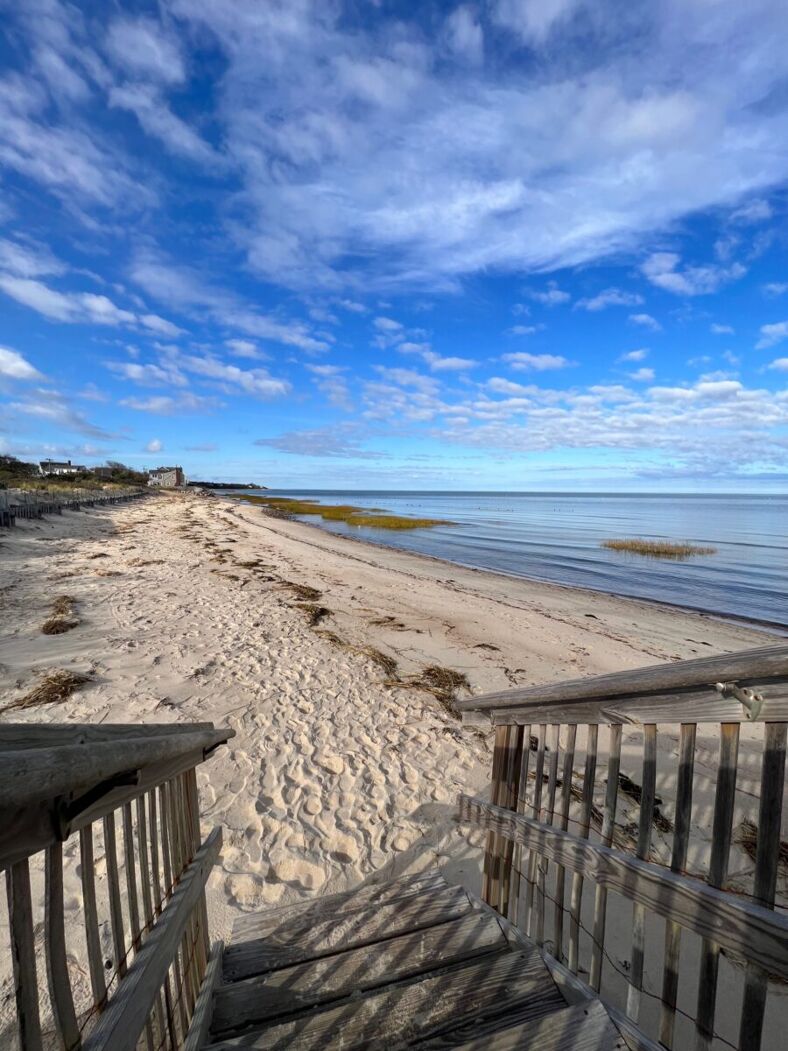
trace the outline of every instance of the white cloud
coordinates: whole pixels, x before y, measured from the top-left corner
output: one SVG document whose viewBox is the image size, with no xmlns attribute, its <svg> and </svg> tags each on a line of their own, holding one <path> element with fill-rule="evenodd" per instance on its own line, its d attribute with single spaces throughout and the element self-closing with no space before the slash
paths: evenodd
<svg viewBox="0 0 788 1051">
<path fill-rule="evenodd" d="M 160 453 L 163 449 L 163 442 L 157 438 L 149 441 L 144 447 L 144 451 L 148 453 Z"/>
<path fill-rule="evenodd" d="M 726 324 L 712 323 L 709 330 L 714 334 L 721 335 L 732 335 L 736 333 L 732 326 Z"/>
<path fill-rule="evenodd" d="M 184 387 L 188 385 L 188 380 L 178 368 L 171 362 L 163 361 L 162 364 L 142 364 L 138 362 L 108 362 L 107 367 L 112 371 L 131 381 L 144 386 L 169 386 Z"/>
<path fill-rule="evenodd" d="M 640 348 L 621 355 L 618 360 L 622 362 L 639 362 L 644 360 L 648 355 L 650 351 L 646 348 Z"/>
<path fill-rule="evenodd" d="M 760 327 L 760 332 L 761 338 L 756 344 L 756 349 L 765 349 L 774 346 L 788 338 L 788 321 L 784 321 L 771 324 L 766 324 Z"/>
<path fill-rule="evenodd" d="M 529 290 L 527 294 L 532 299 L 541 304 L 549 307 L 553 307 L 570 301 L 571 297 L 569 293 L 560 289 L 555 281 L 549 281 L 546 290 Z"/>
<path fill-rule="evenodd" d="M 784 357 L 773 360 L 768 367 L 769 369 L 784 372 L 788 372 L 788 357 Z"/>
<path fill-rule="evenodd" d="M 202 414 L 219 407 L 215 399 L 198 396 L 185 392 L 176 396 L 161 395 L 145 398 L 129 397 L 121 400 L 120 405 L 137 411 L 166 416 L 176 415 Z"/>
<path fill-rule="evenodd" d="M 234 365 L 223 363 L 219 359 L 208 356 L 183 355 L 177 359 L 181 366 L 191 372 L 240 389 L 249 394 L 266 399 L 282 396 L 291 390 L 291 385 L 286 381 L 274 378 L 263 368 L 244 370 Z"/>
<path fill-rule="evenodd" d="M 788 283 L 782 282 L 772 282 L 763 286 L 763 290 L 764 294 L 770 297 L 778 297 L 784 294 L 788 289 Z"/>
<path fill-rule="evenodd" d="M 184 61 L 177 43 L 167 35 L 162 25 L 153 19 L 141 18 L 136 20 L 129 18 L 118 18 L 110 25 L 105 43 L 108 52 L 116 64 L 128 72 L 168 84 L 181 83 L 185 78 Z"/>
<path fill-rule="evenodd" d="M 314 375 L 316 386 L 326 395 L 330 403 L 347 411 L 352 411 L 353 405 L 351 400 L 349 387 L 344 375 L 346 371 L 345 367 L 329 364 L 321 365 L 306 365 L 306 369 Z"/>
<path fill-rule="evenodd" d="M 444 40 L 448 51 L 456 58 L 476 66 L 483 60 L 484 42 L 484 33 L 475 10 L 470 5 L 466 4 L 458 7 L 447 16 L 444 25 Z"/>
<path fill-rule="evenodd" d="M 264 357 L 254 342 L 248 340 L 236 339 L 227 339 L 225 344 L 235 356 L 250 359 L 258 359 Z"/>
<path fill-rule="evenodd" d="M 134 84 L 111 88 L 109 95 L 110 106 L 133 113 L 146 133 L 162 142 L 169 152 L 209 165 L 222 164 L 222 159 L 211 146 L 200 137 L 197 132 L 171 110 L 159 91 L 150 85 Z"/>
<path fill-rule="evenodd" d="M 773 217 L 773 210 L 768 201 L 761 199 L 755 198 L 733 211 L 730 217 L 732 222 L 742 225 L 748 225 L 766 221 Z"/>
<path fill-rule="evenodd" d="M 647 258 L 641 266 L 642 272 L 651 283 L 664 290 L 681 296 L 694 296 L 714 293 L 724 284 L 742 277 L 748 272 L 742 264 L 734 263 L 728 267 L 723 267 L 712 264 L 701 266 L 687 266 L 680 270 L 681 257 L 675 252 L 656 252 Z"/>
<path fill-rule="evenodd" d="M 443 356 L 431 351 L 425 351 L 422 356 L 432 371 L 464 371 L 475 367 L 479 364 L 476 360 L 453 356 Z"/>
<path fill-rule="evenodd" d="M 575 307 L 594 312 L 600 311 L 610 306 L 635 306 L 643 303 L 643 298 L 639 294 L 627 292 L 616 288 L 609 288 L 590 298 L 585 298 L 578 301 Z"/>
<path fill-rule="evenodd" d="M 27 381 L 41 380 L 45 377 L 36 369 L 18 352 L 9 348 L 0 346 L 0 377 L 8 379 Z"/>
<path fill-rule="evenodd" d="M 293 455 L 322 458 L 363 459 L 378 459 L 384 457 L 384 453 L 363 448 L 353 434 L 353 429 L 349 427 L 343 428 L 322 428 L 313 430 L 293 431 L 274 437 L 261 438 L 254 441 L 253 445 L 272 448 Z"/>
<path fill-rule="evenodd" d="M 550 34 L 563 22 L 569 19 L 579 5 L 579 0 L 494 0 L 492 7 L 492 17 L 499 25 L 520 35 L 524 42 L 535 47 L 544 44 Z"/>
<path fill-rule="evenodd" d="M 655 372 L 653 368 L 647 367 L 643 367 L 629 374 L 635 382 L 652 382 L 655 377 Z"/>
<path fill-rule="evenodd" d="M 534 334 L 540 330 L 543 326 L 539 325 L 525 325 L 520 324 L 510 327 L 507 331 L 507 335 L 518 336 L 526 336 Z"/>
<path fill-rule="evenodd" d="M 652 315 L 645 313 L 629 314 L 629 321 L 640 326 L 647 328 L 653 331 L 662 331 L 662 326 Z"/>
<path fill-rule="evenodd" d="M 524 352 L 503 354 L 502 359 L 510 364 L 513 369 L 541 371 L 559 369 L 570 367 L 573 363 L 562 356 L 549 354 L 532 354 Z"/>
</svg>

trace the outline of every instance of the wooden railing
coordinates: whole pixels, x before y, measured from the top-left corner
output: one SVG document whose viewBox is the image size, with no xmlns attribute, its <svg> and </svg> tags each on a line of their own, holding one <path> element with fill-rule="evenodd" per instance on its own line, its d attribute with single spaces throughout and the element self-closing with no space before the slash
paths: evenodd
<svg viewBox="0 0 788 1051">
<path fill-rule="evenodd" d="M 148 490 L 137 488 L 110 489 L 104 490 L 77 488 L 60 489 L 55 488 L 44 490 L 0 489 L 0 527 L 13 527 L 18 519 L 35 519 L 52 514 L 62 514 L 63 510 L 80 510 L 87 507 L 93 507 L 124 502 L 150 494 Z"/>
<path fill-rule="evenodd" d="M 456 702 L 466 721 L 492 720 L 495 736 L 490 801 L 460 797 L 460 818 L 487 830 L 482 892 L 485 900 L 542 949 L 557 978 L 583 991 L 603 996 L 631 1047 L 760 1049 L 768 994 L 788 979 L 788 914 L 775 906 L 779 865 L 785 865 L 788 849 L 781 839 L 788 705 L 788 645 L 775 647 L 476 697 Z M 711 833 L 707 863 L 698 870 L 699 850 L 693 850 L 693 871 L 687 871 L 692 832 L 697 730 L 708 731 L 711 723 L 718 735 L 713 811 L 706 823 Z M 755 866 L 748 884 L 739 872 L 734 886 L 728 878 L 735 810 Z M 718 991 L 723 956 L 736 1012 L 734 1033 L 728 1003 L 725 1033 L 720 1032 Z M 631 932 L 629 947 L 608 952 L 612 907 Z M 750 746 L 760 753 L 749 757 L 745 784 L 736 798 L 742 724 Z M 622 773 L 622 734 L 641 756 Z M 681 965 L 682 949 L 693 937 L 694 975 Z M 660 810 L 659 791 L 673 796 L 672 818 Z M 637 823 L 619 821 L 625 803 L 637 812 Z M 661 968 L 661 979 L 649 989 L 645 974 Z M 677 749 L 662 749 L 658 771 L 658 743 L 677 740 Z M 654 848 L 655 824 L 669 859 Z M 665 927 L 653 945 L 655 918 L 661 917 Z"/>
<path fill-rule="evenodd" d="M 221 848 L 221 830 L 216 828 L 201 842 L 195 768 L 234 733 L 204 723 L 187 725 L 73 725 L 0 724 L 0 867 L 6 874 L 9 938 L 13 969 L 19 1046 L 25 1051 L 64 1046 L 67 1051 L 131 1051 L 142 1037 L 147 1051 L 185 1047 L 211 955 L 204 886 Z M 67 886 L 81 890 L 81 924 L 65 923 Z M 13 1046 L 13 1033 L 0 1031 L 0 1046 Z M 79 982 L 81 960 L 86 960 L 89 982 Z M 38 991 L 47 982 L 42 1012 Z"/>
</svg>

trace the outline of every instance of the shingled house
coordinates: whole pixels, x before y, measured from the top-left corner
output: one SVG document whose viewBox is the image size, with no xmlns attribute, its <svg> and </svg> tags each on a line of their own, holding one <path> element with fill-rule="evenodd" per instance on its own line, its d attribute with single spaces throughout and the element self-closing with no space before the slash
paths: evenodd
<svg viewBox="0 0 788 1051">
<path fill-rule="evenodd" d="M 157 487 L 170 488 L 180 487 L 186 485 L 186 478 L 181 466 L 166 466 L 154 469 L 149 472 L 148 485 Z"/>
</svg>

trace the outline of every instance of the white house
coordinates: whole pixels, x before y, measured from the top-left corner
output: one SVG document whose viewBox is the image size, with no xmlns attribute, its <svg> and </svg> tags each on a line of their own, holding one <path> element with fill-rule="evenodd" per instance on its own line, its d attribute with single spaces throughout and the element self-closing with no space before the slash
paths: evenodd
<svg viewBox="0 0 788 1051">
<path fill-rule="evenodd" d="M 55 461 L 51 460 L 40 461 L 40 469 L 42 474 L 47 475 L 66 475 L 84 472 L 88 469 L 83 465 L 72 465 L 71 461 Z"/>
<path fill-rule="evenodd" d="M 160 467 L 149 472 L 148 483 L 149 486 L 168 488 L 180 487 L 186 485 L 186 479 L 182 467 L 178 466 Z"/>
</svg>

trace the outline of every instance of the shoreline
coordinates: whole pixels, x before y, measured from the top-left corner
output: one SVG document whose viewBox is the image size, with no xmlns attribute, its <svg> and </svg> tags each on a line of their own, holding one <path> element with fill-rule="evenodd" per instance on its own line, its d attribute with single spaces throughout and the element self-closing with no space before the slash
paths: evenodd
<svg viewBox="0 0 788 1051">
<path fill-rule="evenodd" d="M 630 595 L 601 588 L 597 589 L 581 585 L 567 584 L 543 578 L 508 572 L 462 562 L 423 552 L 414 551 L 373 539 L 334 532 L 321 526 L 317 522 L 303 521 L 299 518 L 269 509 L 264 505 L 251 504 L 228 494 L 216 492 L 211 494 L 233 505 L 259 511 L 264 516 L 275 520 L 292 522 L 338 541 L 345 541 L 378 550 L 394 551 L 416 560 L 425 560 L 449 567 L 456 567 L 470 572 L 557 589 L 591 597 L 601 595 L 620 600 L 641 603 L 668 611 L 694 614 L 707 618 L 788 638 L 788 625 L 781 622 L 736 615 L 695 606 L 654 599 L 647 596 Z"/>
<path fill-rule="evenodd" d="M 228 498 L 162 493 L 134 504 L 27 521 L 2 536 L 0 559 L 4 577 L 0 636 L 0 721 L 28 723 L 211 723 L 232 728 L 237 735 L 197 772 L 204 834 L 217 824 L 224 829 L 223 853 L 206 886 L 214 936 L 226 937 L 238 915 L 344 890 L 375 880 L 437 869 L 449 880 L 478 893 L 484 834 L 454 822 L 458 794 L 484 795 L 489 787 L 492 734 L 461 723 L 448 700 L 426 689 L 430 667 L 457 672 L 473 695 L 766 645 L 764 631 L 642 601 L 508 577 L 382 546 L 354 543 L 299 522 L 269 517 Z M 707 822 L 719 752 L 719 728 L 698 727 L 696 796 L 688 870 L 706 869 L 712 831 Z M 85 982 L 83 896 L 78 870 L 79 843 L 73 838 L 64 845 L 66 925 L 75 982 Z M 737 791 L 742 814 L 759 781 L 762 727 L 742 723 Z M 33 688 L 54 669 L 83 675 L 83 685 L 55 703 L 23 705 Z M 628 725 L 623 730 L 620 770 L 639 784 L 642 766 L 642 730 Z M 611 950 L 625 960 L 631 949 L 631 913 L 609 909 Z M 77 624 L 63 634 L 46 635 L 41 628 L 61 596 L 68 596 Z M 658 737 L 658 769 L 674 769 L 679 727 L 661 724 Z M 737 847 L 734 886 L 750 887 L 754 862 Z M 45 868 L 39 855 L 31 866 L 33 895 L 43 901 Z M 0 952 L 0 992 L 14 988 L 11 960 Z M 660 778 L 661 806 L 672 817 L 676 787 Z M 655 858 L 670 863 L 671 837 L 655 832 Z M 720 989 L 735 985 L 735 964 L 722 960 Z M 601 811 L 606 794 L 602 758 L 593 799 Z M 635 804 L 622 800 L 621 822 L 635 820 Z M 106 894 L 106 871 L 97 866 L 99 894 Z M 39 966 L 45 968 L 43 937 L 35 943 Z M 600 733 L 601 758 L 609 739 Z"/>
</svg>

